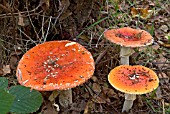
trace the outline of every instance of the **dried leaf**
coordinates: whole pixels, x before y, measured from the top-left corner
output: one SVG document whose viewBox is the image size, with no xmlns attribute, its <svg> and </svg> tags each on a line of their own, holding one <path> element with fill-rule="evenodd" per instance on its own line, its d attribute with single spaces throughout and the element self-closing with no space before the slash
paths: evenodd
<svg viewBox="0 0 170 114">
<path fill-rule="evenodd" d="M 112 89 L 106 87 L 102 87 L 102 90 L 103 94 L 107 95 L 110 99 L 111 98 L 119 99 L 117 93 Z"/>
<path fill-rule="evenodd" d="M 100 93 L 101 92 L 101 88 L 100 85 L 96 84 L 98 83 L 93 83 L 92 90 L 93 88 L 93 91 L 97 92 L 95 93 Z"/>
<path fill-rule="evenodd" d="M 84 110 L 84 114 L 90 114 L 91 112 L 91 110 L 93 110 L 95 106 L 94 107 L 94 102 L 90 100 L 89 99 L 86 105 Z"/>
<path fill-rule="evenodd" d="M 168 30 L 168 26 L 166 25 L 162 25 L 159 29 L 165 32 L 169 31 Z"/>
<path fill-rule="evenodd" d="M 46 11 L 49 9 L 50 3 L 49 5 L 49 0 L 40 0 L 40 4 L 43 10 Z"/>
<path fill-rule="evenodd" d="M 103 103 L 110 102 L 110 99 L 103 95 L 97 96 L 99 95 L 94 95 L 92 101 L 96 102 L 94 103 L 99 103 L 99 104 Z"/>
<path fill-rule="evenodd" d="M 92 76 L 91 79 L 95 82 L 98 80 L 96 76 Z"/>
<path fill-rule="evenodd" d="M 170 65 L 166 64 L 164 64 L 168 62 L 166 57 L 165 57 L 161 54 L 159 54 L 159 58 L 155 59 L 154 62 L 158 62 L 160 64 L 155 64 L 160 68 L 162 68 Z"/>
<path fill-rule="evenodd" d="M 68 110 L 72 110 L 72 114 L 80 114 L 81 112 L 82 111 L 83 111 L 86 105 L 86 102 L 83 100 L 80 101 L 82 102 L 77 102 L 72 104 L 70 109 Z"/>
<path fill-rule="evenodd" d="M 170 44 L 165 44 L 164 42 L 160 41 L 158 41 L 159 44 L 164 47 L 169 48 L 170 48 Z"/>
<path fill-rule="evenodd" d="M 137 17 L 141 17 L 142 19 L 146 19 L 150 17 L 153 11 L 152 10 L 148 10 L 148 8 L 136 8 L 132 7 L 131 9 L 131 13 L 133 18 Z"/>
<path fill-rule="evenodd" d="M 51 102 L 47 102 L 45 106 L 45 110 L 41 113 L 44 114 L 58 114 L 58 113 L 54 107 L 52 106 Z"/>
<path fill-rule="evenodd" d="M 95 96 L 94 100 L 93 98 L 92 100 L 96 103 L 106 103 L 106 101 L 102 99 L 98 96 Z"/>
<path fill-rule="evenodd" d="M 10 59 L 10 68 L 13 70 L 15 70 L 17 66 L 18 60 L 17 56 L 11 56 Z"/>
<path fill-rule="evenodd" d="M 3 72 L 3 76 L 7 74 L 10 74 L 11 72 L 10 65 L 3 65 L 3 70 L 2 68 Z"/>
<path fill-rule="evenodd" d="M 164 82 L 169 83 L 169 77 L 164 73 L 162 72 L 158 74 L 159 80 L 160 78 L 160 83 L 162 83 L 163 85 Z"/>
<path fill-rule="evenodd" d="M 3 70 L 1 68 L 0 71 L 0 76 L 4 74 Z"/>
</svg>

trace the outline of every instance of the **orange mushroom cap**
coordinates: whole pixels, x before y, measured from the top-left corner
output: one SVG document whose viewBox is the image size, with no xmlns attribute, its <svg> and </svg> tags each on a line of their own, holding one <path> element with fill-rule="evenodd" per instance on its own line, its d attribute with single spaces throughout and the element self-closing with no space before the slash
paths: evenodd
<svg viewBox="0 0 170 114">
<path fill-rule="evenodd" d="M 126 47 L 139 47 L 149 45 L 153 43 L 153 37 L 147 32 L 143 30 L 134 29 L 129 27 L 125 27 L 123 28 L 115 29 L 107 30 L 104 34 L 105 37 L 112 42 L 119 45 Z"/>
<path fill-rule="evenodd" d="M 108 76 L 108 80 L 111 85 L 116 89 L 122 92 L 129 94 L 144 94 L 152 91 L 157 88 L 159 84 L 159 80 L 155 72 L 152 70 L 146 67 L 138 65 L 134 66 L 124 65 L 122 65 L 117 67 L 112 70 L 111 71 Z"/>
<path fill-rule="evenodd" d="M 37 45 L 25 53 L 19 62 L 16 75 L 18 80 L 20 84 L 40 91 L 49 91 L 57 89 L 59 90 L 63 90 L 75 87 L 83 83 L 87 80 L 93 75 L 95 67 L 94 66 L 94 61 L 92 56 L 90 52 L 87 50 L 81 45 L 75 42 L 67 41 L 68 40 L 64 40 L 62 41 L 52 41 Z"/>
</svg>

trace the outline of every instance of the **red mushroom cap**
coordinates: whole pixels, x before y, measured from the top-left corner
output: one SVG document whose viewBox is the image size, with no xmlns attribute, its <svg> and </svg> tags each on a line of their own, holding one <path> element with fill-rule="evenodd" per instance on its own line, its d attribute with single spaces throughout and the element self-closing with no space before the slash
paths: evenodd
<svg viewBox="0 0 170 114">
<path fill-rule="evenodd" d="M 153 39 L 151 35 L 147 32 L 143 30 L 134 29 L 129 27 L 125 27 L 123 28 L 115 29 L 107 30 L 104 34 L 105 37 L 112 42 L 119 45 L 126 47 L 139 47 L 149 45 L 153 43 Z"/>
<path fill-rule="evenodd" d="M 83 83 L 87 80 L 93 75 L 95 67 L 94 66 L 94 61 L 92 56 L 90 52 L 87 50 L 81 45 L 75 42 L 65 40 L 63 41 L 52 41 L 37 45 L 25 53 L 19 62 L 16 75 L 18 80 L 20 84 L 40 91 L 49 91 L 57 89 L 59 90 L 63 90 L 75 87 Z"/>
<path fill-rule="evenodd" d="M 159 80 L 155 72 L 152 70 L 146 67 L 138 65 L 134 66 L 124 65 L 122 65 L 117 67 L 112 70 L 111 71 L 108 76 L 108 80 L 111 85 L 116 89 L 122 92 L 130 94 L 144 94 L 152 91 L 157 88 L 159 84 Z"/>
</svg>

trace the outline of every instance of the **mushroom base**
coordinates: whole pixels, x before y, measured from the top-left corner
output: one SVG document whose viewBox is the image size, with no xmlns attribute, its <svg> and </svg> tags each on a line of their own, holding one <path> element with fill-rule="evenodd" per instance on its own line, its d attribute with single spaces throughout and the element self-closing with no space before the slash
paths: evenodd
<svg viewBox="0 0 170 114">
<path fill-rule="evenodd" d="M 136 98 L 136 94 L 125 94 L 125 99 L 123 107 L 122 112 L 128 112 L 132 107 L 133 106 L 133 102 Z"/>
</svg>

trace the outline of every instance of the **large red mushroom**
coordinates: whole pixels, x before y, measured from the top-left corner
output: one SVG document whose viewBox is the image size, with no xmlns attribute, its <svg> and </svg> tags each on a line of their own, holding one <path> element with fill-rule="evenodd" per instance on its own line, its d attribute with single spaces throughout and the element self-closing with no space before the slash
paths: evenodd
<svg viewBox="0 0 170 114">
<path fill-rule="evenodd" d="M 21 59 L 18 64 L 16 75 L 18 80 L 20 84 L 40 91 L 65 90 L 72 90 L 69 88 L 73 88 L 87 81 L 93 75 L 95 67 L 93 58 L 90 52 L 81 45 L 75 42 L 64 40 L 62 41 L 52 41 L 37 45 L 25 53 Z"/>
<path fill-rule="evenodd" d="M 92 56 L 89 51 L 87 51 L 84 47 L 79 44 L 78 43 L 64 40 L 65 41 L 52 41 L 37 45 L 25 53 L 21 59 L 18 64 L 16 76 L 20 84 L 40 91 L 47 91 L 56 90 L 54 89 L 62 90 L 72 88 L 83 83 L 87 80 L 93 75 L 94 69 L 94 61 Z"/>
</svg>

